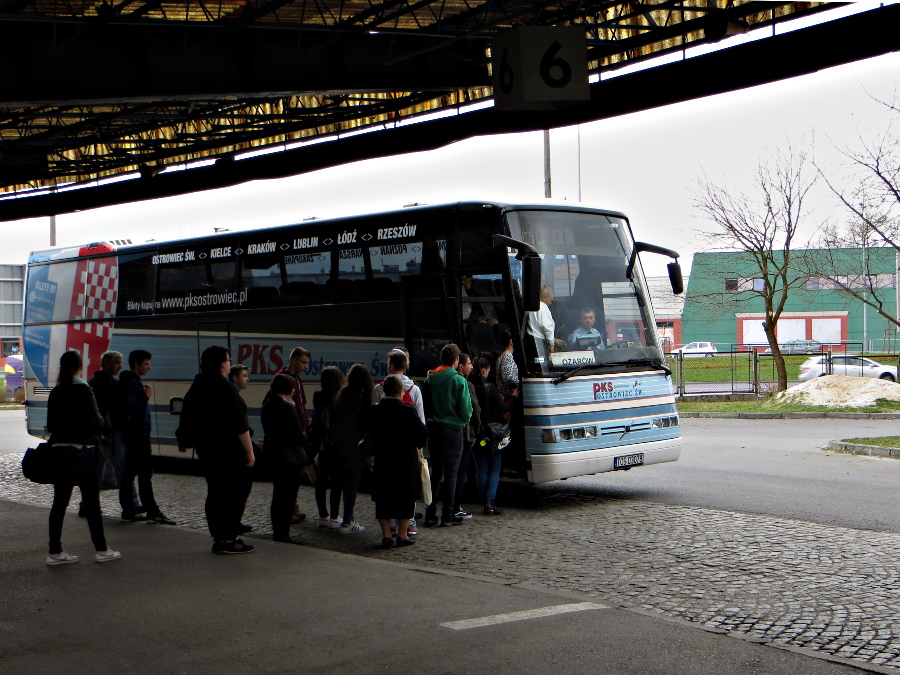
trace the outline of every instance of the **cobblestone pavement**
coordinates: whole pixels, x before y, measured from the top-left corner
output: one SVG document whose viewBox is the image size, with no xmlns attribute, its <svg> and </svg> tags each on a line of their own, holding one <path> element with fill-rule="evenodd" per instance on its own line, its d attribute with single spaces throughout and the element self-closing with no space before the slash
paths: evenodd
<svg viewBox="0 0 900 675">
<path fill-rule="evenodd" d="M 794 520 L 692 507 L 604 499 L 550 490 L 533 491 L 503 517 L 476 517 L 461 527 L 420 529 L 418 545 L 400 550 L 375 549 L 380 536 L 369 495 L 360 495 L 356 518 L 369 529 L 359 536 L 318 528 L 312 488 L 302 487 L 299 501 L 309 520 L 294 527 L 294 534 L 315 547 L 428 567 L 487 576 L 583 593 L 605 604 L 653 612 L 758 641 L 785 644 L 900 673 L 900 595 L 898 591 L 900 535 L 819 525 Z M 162 510 L 184 527 L 204 528 L 205 481 L 196 475 L 155 474 L 154 488 Z M 20 476 L 20 454 L 0 455 L 0 499 L 49 506 L 53 488 L 27 482 Z M 258 527 L 253 535 L 270 535 L 268 516 L 271 484 L 255 482 L 244 521 Z M 102 493 L 104 513 L 119 514 L 116 492 Z M 114 544 L 117 527 L 152 527 L 115 521 L 108 525 L 107 535 Z"/>
</svg>

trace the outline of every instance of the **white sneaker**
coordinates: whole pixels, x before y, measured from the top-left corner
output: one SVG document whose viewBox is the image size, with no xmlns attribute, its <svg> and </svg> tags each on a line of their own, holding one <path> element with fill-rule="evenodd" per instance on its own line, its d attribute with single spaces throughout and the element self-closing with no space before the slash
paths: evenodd
<svg viewBox="0 0 900 675">
<path fill-rule="evenodd" d="M 326 526 L 331 529 L 335 529 L 339 530 L 342 526 L 342 517 L 338 517 L 333 519 L 328 518 L 329 524 Z"/>
<path fill-rule="evenodd" d="M 342 525 L 340 531 L 343 534 L 360 533 L 364 532 L 366 528 L 354 521 L 346 525 Z"/>
<path fill-rule="evenodd" d="M 46 561 L 46 565 L 56 565 L 72 563 L 76 563 L 79 561 L 79 557 L 75 555 L 70 555 L 63 551 L 58 554 L 48 554 Z"/>
<path fill-rule="evenodd" d="M 94 561 L 99 563 L 106 562 L 119 559 L 122 557 L 120 552 L 109 549 L 105 551 L 101 551 L 95 552 L 94 557 Z"/>
<path fill-rule="evenodd" d="M 319 520 L 318 526 L 322 528 L 330 528 L 332 522 L 330 518 L 326 516 L 327 517 L 320 517 Z"/>
</svg>

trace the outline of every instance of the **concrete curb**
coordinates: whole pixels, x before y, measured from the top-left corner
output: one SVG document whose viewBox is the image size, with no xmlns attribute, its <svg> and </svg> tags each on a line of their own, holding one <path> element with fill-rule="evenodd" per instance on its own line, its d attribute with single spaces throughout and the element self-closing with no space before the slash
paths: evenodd
<svg viewBox="0 0 900 675">
<path fill-rule="evenodd" d="M 871 456 L 900 458 L 900 448 L 892 448 L 881 446 L 866 445 L 849 443 L 838 441 L 831 441 L 826 448 L 834 451 L 867 455 Z"/>
<path fill-rule="evenodd" d="M 821 413 L 729 413 L 703 412 L 679 412 L 680 418 L 713 418 L 736 419 L 806 419 L 825 418 L 848 419 L 900 419 L 900 413 L 831 413 L 827 412 Z"/>
</svg>

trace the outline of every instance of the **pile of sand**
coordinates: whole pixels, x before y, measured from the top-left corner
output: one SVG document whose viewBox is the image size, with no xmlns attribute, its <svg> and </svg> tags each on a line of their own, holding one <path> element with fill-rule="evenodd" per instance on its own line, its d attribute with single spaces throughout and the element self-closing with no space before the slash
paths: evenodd
<svg viewBox="0 0 900 675">
<path fill-rule="evenodd" d="M 778 402 L 839 407 L 861 407 L 874 406 L 878 399 L 900 400 L 900 384 L 873 378 L 832 375 L 825 375 L 789 388 L 775 397 Z"/>
</svg>

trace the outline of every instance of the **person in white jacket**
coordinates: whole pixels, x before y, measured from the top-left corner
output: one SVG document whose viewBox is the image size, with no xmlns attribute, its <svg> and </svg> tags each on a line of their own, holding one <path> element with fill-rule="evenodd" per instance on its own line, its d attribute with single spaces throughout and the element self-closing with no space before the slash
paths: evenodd
<svg viewBox="0 0 900 675">
<path fill-rule="evenodd" d="M 405 349 L 395 348 L 388 352 L 388 376 L 394 375 L 399 378 L 403 386 L 402 402 L 414 407 L 422 423 L 426 424 L 422 394 L 420 388 L 405 374 L 409 366 L 409 355 Z M 384 396 L 383 381 L 375 386 L 373 392 L 373 403 L 379 403 Z M 408 536 L 412 538 L 418 534 L 417 523 L 415 517 L 410 520 L 407 532 Z M 396 531 L 396 521 L 392 521 L 391 525 L 392 531 Z"/>
<path fill-rule="evenodd" d="M 539 356 L 546 357 L 548 347 L 551 352 L 563 347 L 563 340 L 556 338 L 555 322 L 549 307 L 554 298 L 553 290 L 544 285 L 541 289 L 541 296 L 540 309 L 535 312 L 528 312 L 528 333 L 534 338 Z"/>
</svg>

